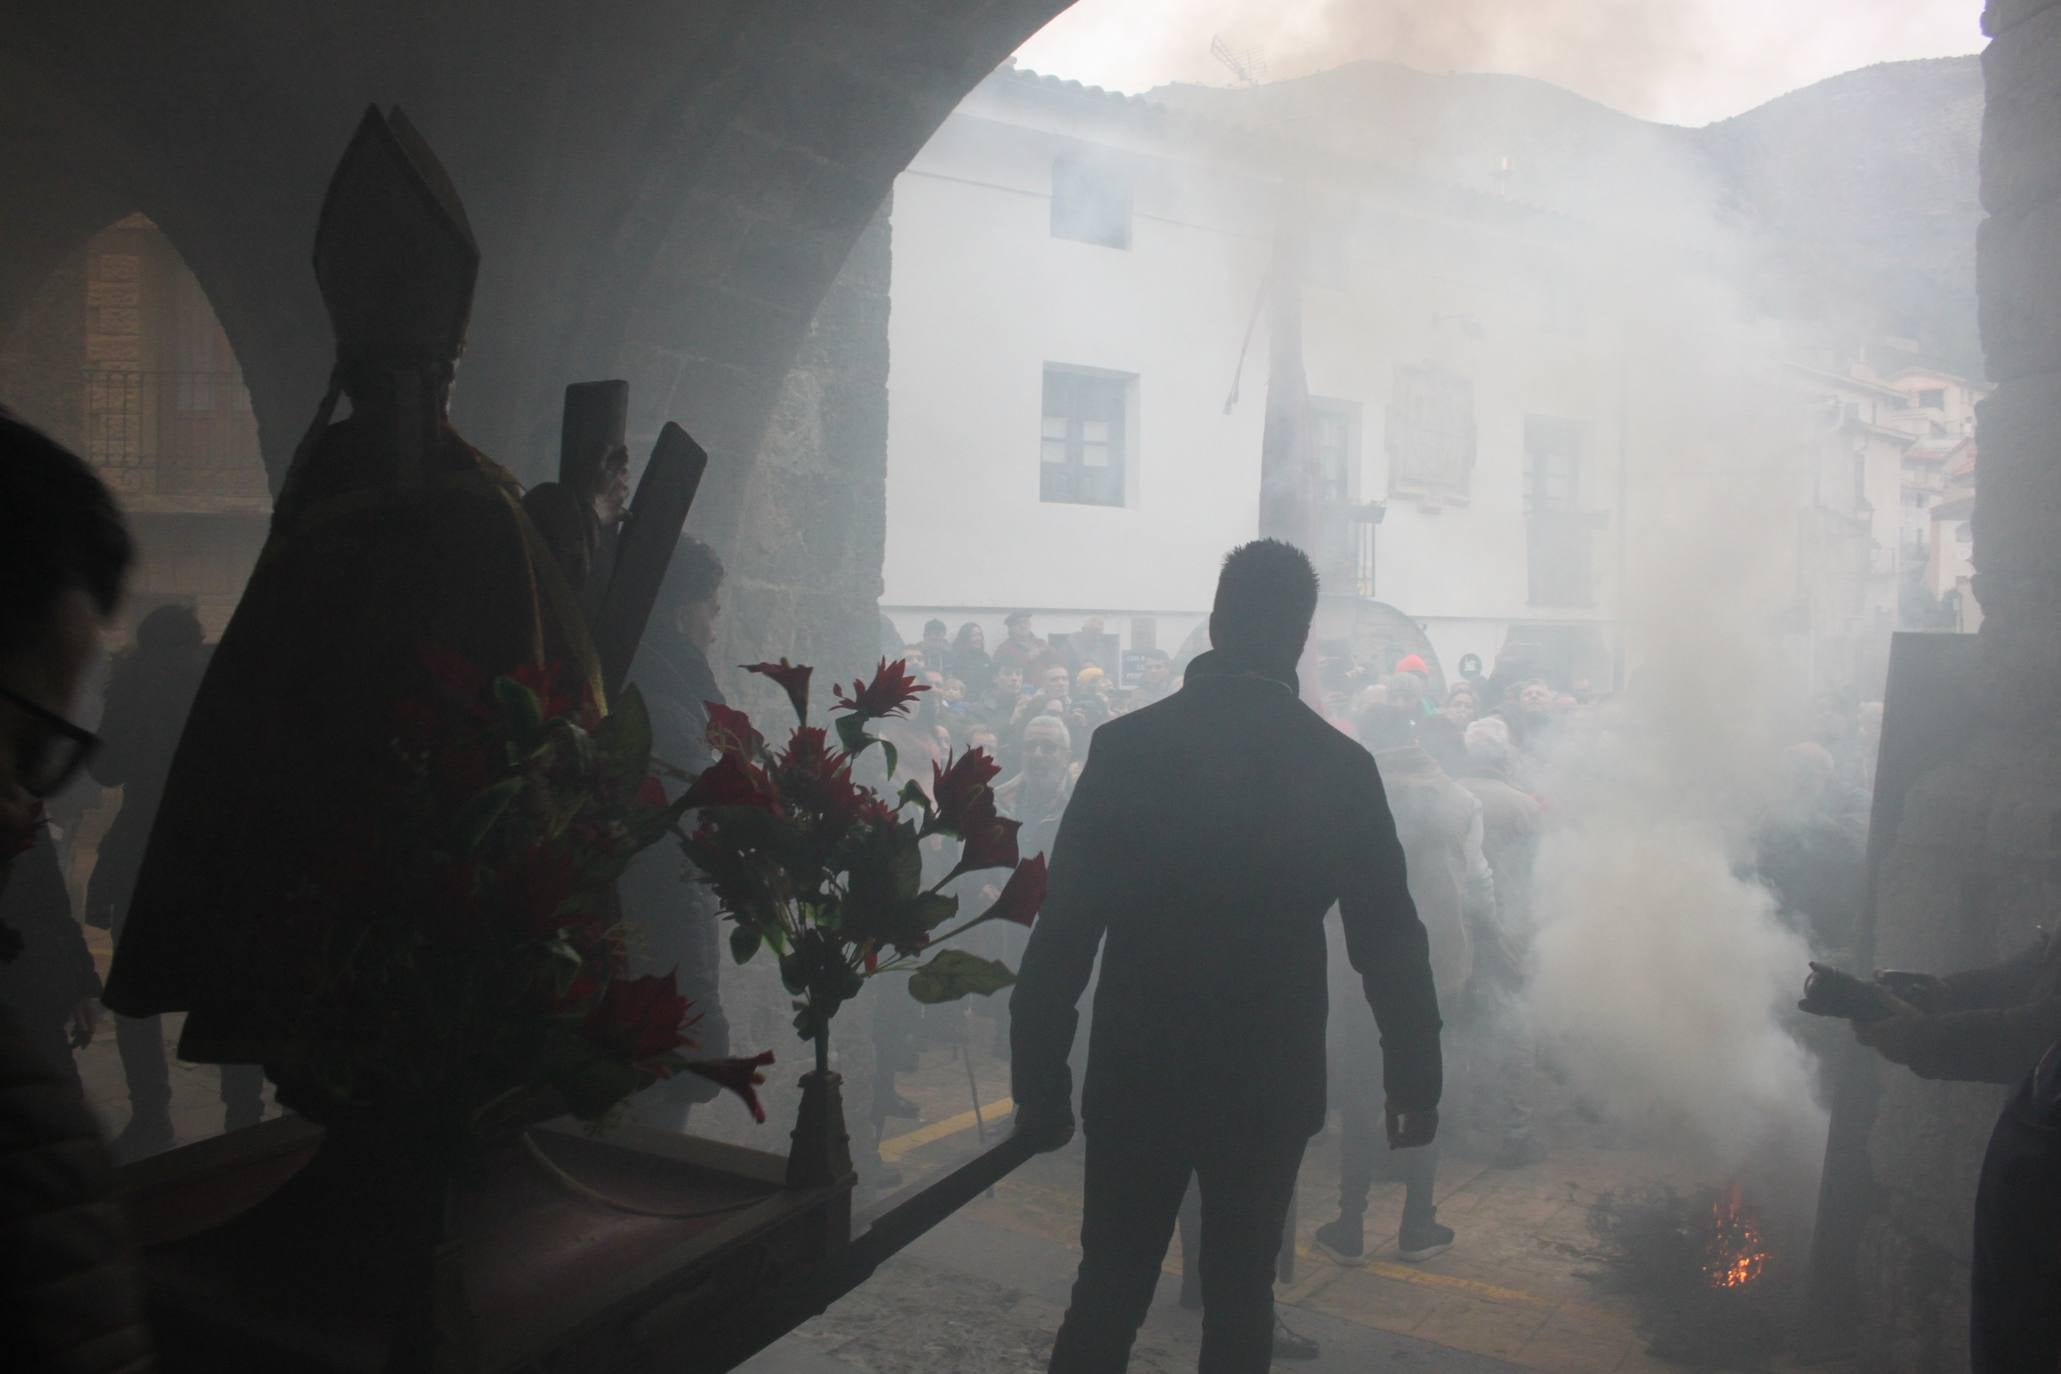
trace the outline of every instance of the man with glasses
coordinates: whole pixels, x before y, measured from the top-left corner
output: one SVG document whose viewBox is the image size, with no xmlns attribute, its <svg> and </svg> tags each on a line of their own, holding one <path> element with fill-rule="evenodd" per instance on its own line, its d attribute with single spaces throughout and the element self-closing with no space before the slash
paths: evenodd
<svg viewBox="0 0 2061 1374">
<path fill-rule="evenodd" d="M 108 491 L 79 459 L 0 409 L 0 885 L 22 852 L 49 839 L 40 833 L 41 803 L 79 771 L 93 748 L 94 737 L 70 719 L 81 682 L 98 649 L 104 620 L 117 607 L 133 546 Z M 150 1343 L 122 1213 L 114 1198 L 109 1161 L 73 1076 L 37 1053 L 6 1005 L 0 1005 L 0 1255 L 0 1311 L 6 1321 L 6 1361 L 15 1368 L 73 1372 L 139 1370 L 150 1365 Z M 30 931 L 0 930 L 0 959 L 20 959 Z"/>
</svg>

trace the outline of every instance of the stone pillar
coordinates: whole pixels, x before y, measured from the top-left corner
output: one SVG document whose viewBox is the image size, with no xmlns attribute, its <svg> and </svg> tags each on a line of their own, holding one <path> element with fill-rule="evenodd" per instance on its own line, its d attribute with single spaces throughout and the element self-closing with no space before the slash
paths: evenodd
<svg viewBox="0 0 2061 1374">
<path fill-rule="evenodd" d="M 1980 719 L 1969 751 L 1928 775 L 1914 789 L 1881 870 L 1875 916 L 1877 965 L 1947 970 L 1994 962 L 2020 949 L 2061 911 L 2061 453 L 2061 136 L 2061 0 L 1989 0 L 1982 25 L 1992 40 L 1983 58 L 1987 96 L 1981 151 L 1981 197 L 1988 216 L 1978 236 L 1979 323 L 1994 396 L 1981 407 L 1975 556 L 1977 594 L 1982 605 Z M 1967 1368 L 1967 1317 L 1974 1186 L 1982 1152 L 2006 1091 L 1981 1085 L 1941 1086 L 1878 1062 L 1879 1104 L 1867 1150 L 1874 1200 L 1858 1253 L 1860 1368 L 1930 1374 Z"/>
</svg>

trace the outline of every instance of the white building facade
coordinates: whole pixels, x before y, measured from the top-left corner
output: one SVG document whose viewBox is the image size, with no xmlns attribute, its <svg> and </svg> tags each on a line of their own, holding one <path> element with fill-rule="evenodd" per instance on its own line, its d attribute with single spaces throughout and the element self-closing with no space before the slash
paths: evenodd
<svg viewBox="0 0 2061 1374">
<path fill-rule="evenodd" d="M 1257 534 L 1262 440 L 1272 348 L 1265 294 L 1291 183 L 1303 189 L 1302 341 L 1319 484 L 1355 556 L 1324 560 L 1327 593 L 1388 603 L 1424 629 L 1449 678 L 1465 653 L 1491 664 L 1507 640 L 1531 639 L 1563 675 L 1606 681 L 1617 646 L 1629 374 L 1637 364 L 1621 321 L 1595 301 L 1585 278 L 1610 251 L 1595 230 L 1507 200 L 1340 162 L 1250 133 L 1199 123 L 1147 102 L 1005 68 L 974 90 L 899 178 L 893 196 L 885 613 L 910 641 L 928 619 L 981 623 L 992 646 L 1008 610 L 1032 610 L 1037 633 L 1068 632 L 1095 615 L 1129 648 L 1181 649 L 1205 620 L 1222 554 Z"/>
</svg>

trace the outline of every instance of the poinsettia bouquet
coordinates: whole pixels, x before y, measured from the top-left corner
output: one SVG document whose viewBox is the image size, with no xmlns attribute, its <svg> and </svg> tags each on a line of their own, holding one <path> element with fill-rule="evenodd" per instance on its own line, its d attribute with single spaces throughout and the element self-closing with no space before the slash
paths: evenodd
<svg viewBox="0 0 2061 1374">
<path fill-rule="evenodd" d="M 1045 896 L 1045 856 L 1019 857 L 1016 821 L 999 817 L 991 785 L 999 766 L 979 748 L 933 763 L 929 789 L 910 778 L 892 800 L 854 775 L 876 747 L 889 787 L 899 763 L 894 745 L 871 731 L 873 723 L 903 715 L 923 690 L 900 663 L 882 660 L 872 679 L 834 688 L 834 732 L 808 723 L 810 668 L 782 661 L 747 666 L 783 688 L 798 718 L 784 745 L 774 750 L 745 713 L 710 702 L 708 738 L 717 758 L 679 799 L 698 816 L 683 846 L 731 923 L 731 954 L 742 964 L 766 948 L 777 958 L 784 986 L 794 997 L 794 1029 L 815 1046 L 819 1071 L 827 1069 L 828 1028 L 835 1013 L 870 977 L 903 972 L 917 1001 L 936 1004 L 1008 987 L 1015 977 L 1005 964 L 941 944 L 990 921 L 1031 925 Z M 964 920 L 953 888 L 965 874 L 1010 869 L 999 896 L 980 914 Z M 925 882 L 923 850 L 935 838 L 955 857 L 935 881 Z"/>
<path fill-rule="evenodd" d="M 770 1052 L 749 1060 L 699 1061 L 691 1057 L 693 1013 L 671 975 L 630 977 L 613 883 L 634 855 L 674 830 L 685 805 L 669 802 L 651 771 L 651 727 L 634 687 L 605 716 L 574 674 L 552 665 L 493 676 L 452 653 L 426 646 L 421 653 L 429 695 L 402 703 L 386 772 L 390 806 L 348 823 L 332 871 L 316 873 L 297 912 L 321 938 L 313 993 L 292 1010 L 309 1053 L 280 1083 L 309 1115 L 403 1102 L 440 1104 L 473 1126 L 494 1113 L 533 1119 L 562 1111 L 598 1120 L 638 1088 L 679 1071 L 705 1075 L 739 1093 L 760 1121 L 765 1117 L 753 1092 Z"/>
</svg>

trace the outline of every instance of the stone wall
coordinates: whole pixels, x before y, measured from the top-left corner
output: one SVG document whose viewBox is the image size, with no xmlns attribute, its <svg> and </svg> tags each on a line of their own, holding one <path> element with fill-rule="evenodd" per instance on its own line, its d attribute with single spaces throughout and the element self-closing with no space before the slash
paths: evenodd
<svg viewBox="0 0 2061 1374">
<path fill-rule="evenodd" d="M 1967 755 L 1927 775 L 1911 796 L 1885 863 L 1876 918 L 1878 964 L 1945 969 L 1990 963 L 2021 949 L 2061 906 L 2061 536 L 2061 464 L 2054 449 L 2061 431 L 2061 0 L 1992 0 L 1982 19 L 1991 41 L 1983 59 L 1987 96 L 1981 155 L 1982 224 L 1977 255 L 1980 325 L 1989 374 L 1999 388 L 1982 409 L 1974 558 L 1982 607 L 1980 721 Z M 1867 1152 L 1874 1192 L 1860 1254 L 1859 1368 L 1929 1374 L 1967 1368 L 1967 1315 L 1974 1184 L 1984 1145 L 2005 1093 L 1998 1088 L 1929 1084 L 1898 1068 L 1875 1069 L 1880 1098 Z"/>
<path fill-rule="evenodd" d="M 782 382 L 765 437 L 743 477 L 741 520 L 715 528 L 698 509 L 689 529 L 715 545 L 728 570 L 714 666 L 727 696 L 748 709 L 770 737 L 782 737 L 792 710 L 779 690 L 734 666 L 783 656 L 816 666 L 814 720 L 826 715 L 829 683 L 867 672 L 879 653 L 878 606 L 885 527 L 889 247 L 888 206 L 883 202 L 826 293 Z M 808 1053 L 793 1031 L 791 1004 L 771 956 L 763 952 L 750 965 L 725 967 L 722 997 L 738 1052 L 773 1049 L 783 1067 L 772 1075 L 765 1094 L 772 1122 L 791 1120 L 795 1072 Z M 870 1129 L 863 1124 L 873 1089 L 872 1019 L 877 991 L 871 991 L 839 1013 L 832 1040 L 857 1150 L 870 1173 Z M 707 1113 L 697 1128 L 768 1149 L 783 1146 L 726 1104 Z"/>
</svg>

